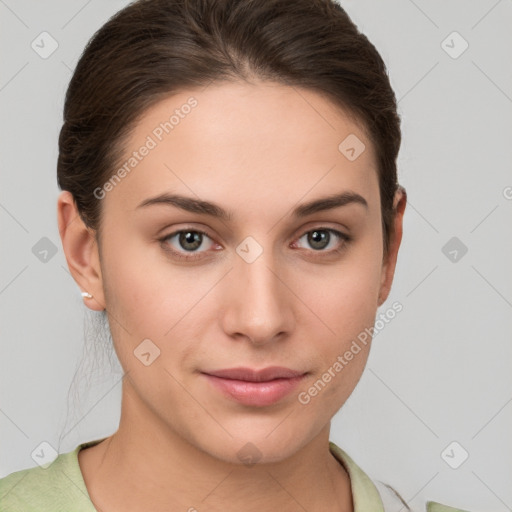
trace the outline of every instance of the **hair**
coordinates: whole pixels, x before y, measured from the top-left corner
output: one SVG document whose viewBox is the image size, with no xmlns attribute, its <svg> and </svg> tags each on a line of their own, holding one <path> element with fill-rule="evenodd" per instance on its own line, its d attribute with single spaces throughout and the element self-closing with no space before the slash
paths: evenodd
<svg viewBox="0 0 512 512">
<path fill-rule="evenodd" d="M 395 211 L 392 203 L 397 189 L 406 190 L 398 184 L 396 162 L 401 142 L 400 118 L 397 112 L 397 103 L 383 59 L 368 38 L 360 32 L 342 7 L 333 0 L 139 0 L 131 3 L 111 17 L 91 38 L 80 57 L 66 92 L 57 166 L 58 187 L 71 193 L 82 221 L 93 230 L 100 246 L 102 219 L 102 200 L 93 193 L 108 181 L 122 161 L 130 135 L 145 112 L 158 102 L 180 92 L 202 88 L 211 83 L 262 80 L 310 90 L 326 98 L 361 128 L 375 149 L 381 204 L 383 240 L 383 257 L 387 256 L 393 232 Z"/>
<path fill-rule="evenodd" d="M 57 177 L 59 187 L 71 193 L 82 221 L 95 232 L 99 244 L 101 238 L 102 202 L 93 192 L 108 181 L 123 158 L 126 142 L 138 121 L 148 108 L 172 94 L 205 86 L 212 82 L 266 80 L 313 91 L 323 96 L 359 125 L 368 137 L 376 152 L 381 205 L 384 257 L 388 254 L 390 240 L 393 235 L 394 217 L 393 201 L 398 185 L 396 163 L 401 141 L 400 118 L 397 112 L 397 103 L 383 60 L 374 46 L 358 29 L 341 6 L 332 0 L 140 0 L 131 3 L 113 16 L 94 34 L 81 55 L 66 92 L 62 127 L 60 132 Z"/>
</svg>

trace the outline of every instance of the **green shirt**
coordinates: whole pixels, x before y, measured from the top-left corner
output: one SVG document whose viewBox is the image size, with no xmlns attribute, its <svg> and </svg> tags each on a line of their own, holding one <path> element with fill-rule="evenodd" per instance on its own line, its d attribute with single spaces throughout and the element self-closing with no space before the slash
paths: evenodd
<svg viewBox="0 0 512 512">
<path fill-rule="evenodd" d="M 78 461 L 78 452 L 83 448 L 95 445 L 106 438 L 103 438 L 80 444 L 72 451 L 59 455 L 50 465 L 45 468 L 38 466 L 12 473 L 5 477 L 0 479 L 0 512 L 97 512 L 90 499 L 81 471 Z M 351 487 L 354 506 L 354 512 L 384 512 L 384 505 L 376 486 L 348 454 L 331 441 L 329 450 L 346 469 L 350 477 Z M 430 501 L 426 505 L 426 512 L 468 512 Z"/>
</svg>

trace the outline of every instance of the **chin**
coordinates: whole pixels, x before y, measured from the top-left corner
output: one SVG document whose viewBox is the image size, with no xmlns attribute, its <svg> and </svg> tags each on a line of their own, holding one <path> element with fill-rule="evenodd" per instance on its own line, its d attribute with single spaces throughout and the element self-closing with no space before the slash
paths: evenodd
<svg viewBox="0 0 512 512">
<path fill-rule="evenodd" d="M 251 467 L 255 465 L 278 463 L 292 456 L 314 439 L 315 433 L 306 428 L 298 432 L 297 426 L 285 420 L 282 425 L 274 421 L 271 426 L 261 430 L 251 429 L 245 429 L 244 435 L 228 427 L 227 430 L 233 434 L 233 438 L 228 438 L 227 434 L 214 440 L 211 436 L 207 440 L 208 444 L 204 445 L 202 440 L 198 448 L 213 457 L 229 464 L 236 464 Z"/>
</svg>

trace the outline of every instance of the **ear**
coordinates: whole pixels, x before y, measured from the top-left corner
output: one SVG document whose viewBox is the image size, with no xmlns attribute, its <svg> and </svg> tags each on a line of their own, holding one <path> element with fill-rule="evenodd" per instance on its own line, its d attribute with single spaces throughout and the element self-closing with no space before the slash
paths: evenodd
<svg viewBox="0 0 512 512">
<path fill-rule="evenodd" d="M 378 306 L 382 305 L 388 297 L 391 287 L 394 275 L 398 253 L 402 238 L 403 224 L 403 217 L 407 200 L 407 196 L 405 188 L 399 185 L 394 197 L 393 208 L 395 212 L 394 225 L 394 232 L 390 241 L 388 255 L 383 261 L 381 277 L 381 283 L 378 302 Z"/>
<path fill-rule="evenodd" d="M 73 196 L 69 191 L 62 191 L 58 198 L 57 207 L 58 226 L 64 252 L 70 272 L 81 290 L 90 293 L 94 298 L 84 298 L 85 303 L 91 310 L 100 311 L 105 310 L 105 303 L 99 255 L 95 232 L 86 226 L 79 215 Z"/>
</svg>

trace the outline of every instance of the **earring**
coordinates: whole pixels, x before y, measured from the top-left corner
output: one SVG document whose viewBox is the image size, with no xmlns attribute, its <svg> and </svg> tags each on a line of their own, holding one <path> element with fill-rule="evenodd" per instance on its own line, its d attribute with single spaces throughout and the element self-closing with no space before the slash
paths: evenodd
<svg viewBox="0 0 512 512">
<path fill-rule="evenodd" d="M 81 294 L 83 298 L 89 299 L 93 298 L 93 296 L 87 292 L 82 292 Z"/>
</svg>

